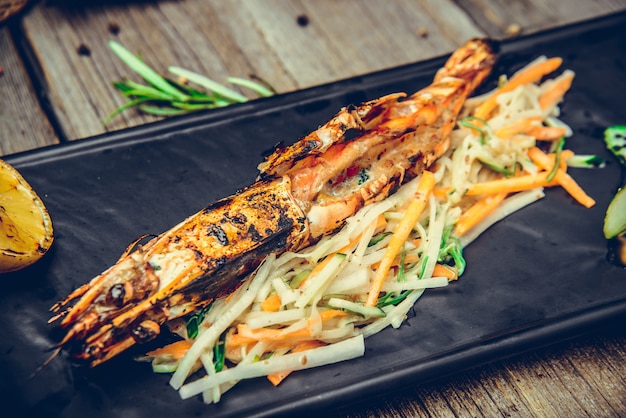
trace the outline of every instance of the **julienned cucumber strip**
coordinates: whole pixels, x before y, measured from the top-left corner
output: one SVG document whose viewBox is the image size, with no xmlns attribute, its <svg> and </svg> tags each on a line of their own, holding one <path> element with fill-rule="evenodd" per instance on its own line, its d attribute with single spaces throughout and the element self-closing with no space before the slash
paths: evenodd
<svg viewBox="0 0 626 418">
<path fill-rule="evenodd" d="M 615 155 L 622 165 L 626 166 L 626 125 L 617 125 L 609 127 L 605 130 L 604 134 L 604 138 L 606 145 L 607 149 Z"/>
<path fill-rule="evenodd" d="M 626 187 L 619 190 L 613 198 L 608 207 L 604 221 L 604 227 L 603 231 L 606 238 L 610 239 L 615 237 L 624 231 L 626 231 Z"/>
</svg>

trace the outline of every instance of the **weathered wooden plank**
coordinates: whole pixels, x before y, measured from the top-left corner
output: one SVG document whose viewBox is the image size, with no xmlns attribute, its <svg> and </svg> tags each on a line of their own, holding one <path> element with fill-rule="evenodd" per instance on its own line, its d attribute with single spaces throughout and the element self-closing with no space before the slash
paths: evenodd
<svg viewBox="0 0 626 418">
<path fill-rule="evenodd" d="M 108 39 L 116 39 L 133 51 L 141 52 L 145 61 L 163 73 L 169 65 L 181 65 L 222 82 L 230 75 L 245 77 L 254 74 L 269 81 L 281 93 L 423 59 L 448 52 L 467 38 L 485 33 L 495 37 L 505 36 L 507 28 L 513 23 L 519 24 L 525 33 L 626 9 L 624 1 L 601 0 L 597 1 L 573 0 L 568 2 L 531 0 L 512 2 L 501 0 L 395 0 L 391 1 L 319 0 L 315 2 L 279 0 L 253 1 L 188 0 L 85 5 L 83 1 L 69 9 L 42 4 L 33 9 L 24 20 L 24 32 L 43 68 L 54 110 L 66 137 L 72 140 L 150 122 L 156 118 L 128 111 L 104 128 L 101 121 L 124 101 L 109 83 L 132 73 L 111 53 L 106 43 Z M 586 415 L 617 416 L 626 414 L 625 365 L 626 334 L 586 338 L 479 368 L 374 401 L 367 401 L 340 416 L 544 416 L 551 413 L 557 416 Z M 16 64 L 4 56 L 18 57 L 0 34 L 0 65 L 4 65 L 6 75 L 0 78 L 0 97 L 8 97 L 3 81 Z M 23 102 L 25 96 L 13 93 L 21 102 L 11 101 L 9 108 L 13 111 L 23 105 L 28 108 L 27 121 L 12 126 L 29 126 L 43 120 L 41 112 L 32 112 L 31 104 Z M 23 78 L 8 82 L 11 90 L 22 84 Z M 5 122 L 0 118 L 0 128 L 4 137 Z M 12 146 L 23 142 L 10 139 L 6 142 Z M 6 152 L 2 146 L 4 139 L 0 137 L 0 152 Z"/>
<path fill-rule="evenodd" d="M 510 36 L 509 31 L 519 29 L 519 33 L 531 33 L 558 26 L 581 21 L 599 16 L 613 13 L 619 11 L 626 10 L 626 3 L 622 0 L 597 0 L 591 1 L 579 0 L 561 1 L 527 0 L 510 1 L 506 0 L 457 0 L 458 5 L 463 8 L 490 37 L 499 38 Z"/>
<path fill-rule="evenodd" d="M 337 416 L 354 418 L 379 417 L 481 417 L 504 416 L 522 417 L 571 416 L 623 416 L 626 411 L 625 361 L 626 335 L 620 330 L 613 328 L 508 359 L 502 360 L 426 384 L 412 387 L 408 383 L 405 389 L 377 399 L 370 399 L 339 412 Z"/>
<path fill-rule="evenodd" d="M 261 2 L 233 2 L 189 0 L 185 2 L 146 2 L 64 8 L 43 4 L 33 9 L 24 19 L 24 31 L 44 69 L 54 109 L 67 137 L 71 140 L 145 123 L 155 119 L 129 111 L 104 128 L 102 120 L 124 102 L 110 83 L 132 73 L 111 52 L 106 43 L 108 39 L 116 39 L 131 50 L 140 52 L 147 63 L 163 73 L 170 64 L 185 67 L 222 82 L 230 75 L 244 77 L 253 74 L 268 81 L 281 93 L 416 61 L 449 52 L 465 39 L 482 34 L 474 24 L 451 2 L 397 0 L 392 2 L 346 0 L 339 2 L 326 0 L 314 2 L 276 0 Z M 418 33 L 423 26 L 431 34 L 425 38 Z M 446 19 L 454 19 L 455 25 L 439 24 Z M 112 26 L 120 31 L 111 34 Z"/>
<path fill-rule="evenodd" d="M 34 149 L 59 142 L 38 101 L 34 88 L 12 40 L 8 28 L 0 28 L 0 156 Z"/>
</svg>

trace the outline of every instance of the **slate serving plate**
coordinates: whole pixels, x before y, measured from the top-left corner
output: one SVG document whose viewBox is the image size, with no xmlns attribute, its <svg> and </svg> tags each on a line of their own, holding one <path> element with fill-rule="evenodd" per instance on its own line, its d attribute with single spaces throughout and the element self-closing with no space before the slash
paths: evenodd
<svg viewBox="0 0 626 418">
<path fill-rule="evenodd" d="M 93 370 L 73 365 L 64 355 L 30 378 L 60 334 L 47 323 L 49 306 L 114 262 L 128 243 L 144 233 L 160 233 L 215 200 L 232 193 L 254 180 L 262 154 L 279 141 L 293 141 L 325 121 L 342 106 L 397 91 L 414 91 L 428 84 L 444 57 L 216 111 L 166 121 L 85 140 L 7 157 L 42 196 L 54 221 L 57 241 L 42 261 L 31 267 L 0 279 L 0 405 L 18 416 L 73 417 L 131 416 L 136 417 L 271 415 L 308 411 L 335 406 L 406 384 L 422 384 L 426 380 L 567 338 L 626 315 L 626 270 L 606 262 L 606 243 L 602 235 L 602 219 L 609 200 L 624 178 L 619 166 L 604 149 L 602 135 L 605 126 L 626 122 L 624 94 L 626 90 L 625 13 L 501 43 L 500 59 L 486 88 L 493 86 L 498 74 L 512 72 L 540 54 L 564 57 L 564 66 L 577 72 L 575 82 L 562 107 L 562 117 L 575 131 L 567 146 L 579 153 L 595 153 L 610 160 L 606 168 L 598 170 L 571 169 L 572 174 L 598 203 L 590 210 L 575 204 L 562 190 L 550 189 L 543 200 L 497 224 L 465 251 L 469 266 L 461 280 L 444 289 L 430 290 L 420 299 L 405 324 L 398 330 L 389 329 L 367 340 L 364 358 L 294 374 L 276 389 L 263 378 L 241 383 L 217 405 L 205 405 L 198 399 L 182 401 L 167 383 L 169 376 L 152 374 L 149 365 L 132 360 L 146 349 L 135 349 Z"/>
</svg>

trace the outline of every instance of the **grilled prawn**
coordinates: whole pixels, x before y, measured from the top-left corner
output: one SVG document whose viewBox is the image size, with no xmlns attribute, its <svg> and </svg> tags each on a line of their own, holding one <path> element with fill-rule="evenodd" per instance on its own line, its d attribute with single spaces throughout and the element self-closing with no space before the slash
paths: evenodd
<svg viewBox="0 0 626 418">
<path fill-rule="evenodd" d="M 344 107 L 327 123 L 291 146 L 278 148 L 260 164 L 258 180 L 247 188 L 209 206 L 167 231 L 123 255 L 116 264 L 73 292 L 51 309 L 58 314 L 50 321 L 60 320 L 60 326 L 68 331 L 58 346 L 67 348 L 72 356 L 93 366 L 100 364 L 135 344 L 147 341 L 158 335 L 163 322 L 182 316 L 208 304 L 215 298 L 236 288 L 243 277 L 257 267 L 264 257 L 273 252 L 295 251 L 313 243 L 339 228 L 346 218 L 365 205 L 385 198 L 404 181 L 419 174 L 447 150 L 451 131 L 465 99 L 489 75 L 495 56 L 485 40 L 471 40 L 454 53 L 436 75 L 432 84 L 412 95 L 393 94 L 360 105 Z"/>
</svg>

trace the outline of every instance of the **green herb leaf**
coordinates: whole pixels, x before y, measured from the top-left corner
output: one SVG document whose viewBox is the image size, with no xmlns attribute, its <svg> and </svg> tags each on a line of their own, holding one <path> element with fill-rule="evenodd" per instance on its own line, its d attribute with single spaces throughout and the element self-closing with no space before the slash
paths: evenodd
<svg viewBox="0 0 626 418">
<path fill-rule="evenodd" d="M 225 332 L 214 346 L 214 356 L 213 361 L 216 372 L 220 372 L 223 368 L 225 363 Z"/>
<path fill-rule="evenodd" d="M 141 105 L 141 104 L 152 100 L 153 99 L 147 98 L 144 98 L 140 99 L 132 100 L 121 106 L 109 115 L 103 122 L 104 126 L 105 125 L 113 118 L 125 110 L 129 108 Z"/>
<path fill-rule="evenodd" d="M 401 294 L 396 294 L 392 292 L 386 294 L 378 300 L 377 305 L 378 308 L 382 308 L 386 306 L 392 305 L 396 305 L 403 301 L 411 292 L 410 290 L 407 290 L 400 293 Z"/>
<path fill-rule="evenodd" d="M 202 309 L 197 313 L 188 318 L 186 325 L 187 331 L 187 336 L 192 339 L 196 338 L 198 334 L 199 330 L 199 326 L 202 322 L 207 313 L 211 310 L 212 304 L 209 304 L 208 306 Z"/>
<path fill-rule="evenodd" d="M 369 247 L 373 246 L 377 244 L 381 241 L 387 236 L 393 233 L 391 232 L 382 232 L 375 236 L 370 239 L 367 246 Z"/>
<path fill-rule="evenodd" d="M 442 243 L 439 255 L 439 261 L 448 263 L 452 262 L 457 270 L 459 277 L 462 275 L 466 267 L 466 260 L 464 259 L 462 246 L 459 238 L 452 234 L 453 226 L 451 226 L 444 229 L 442 239 Z"/>
</svg>

